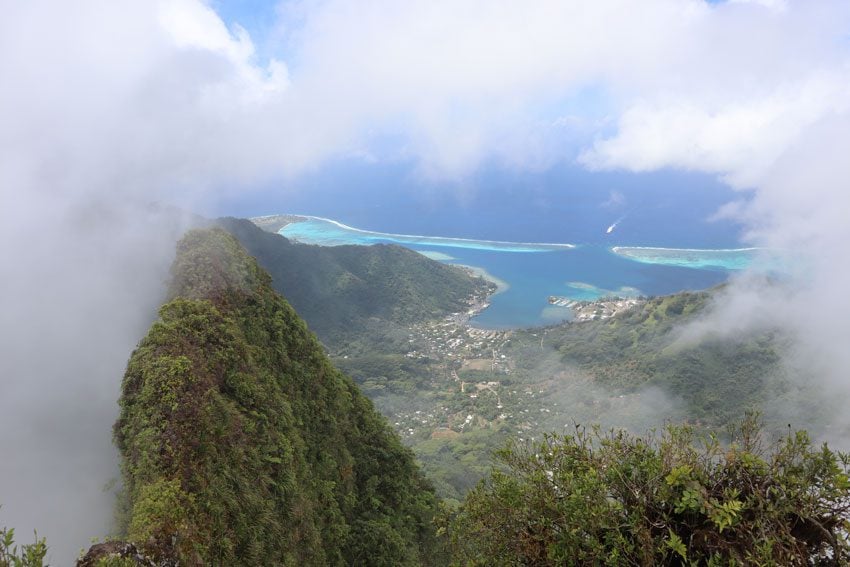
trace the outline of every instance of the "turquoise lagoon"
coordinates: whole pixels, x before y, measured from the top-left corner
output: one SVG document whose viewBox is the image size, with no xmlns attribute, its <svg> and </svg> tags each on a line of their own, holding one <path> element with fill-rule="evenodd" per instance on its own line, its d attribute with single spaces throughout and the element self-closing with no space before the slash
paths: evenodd
<svg viewBox="0 0 850 567">
<path fill-rule="evenodd" d="M 415 248 L 448 248 L 491 251 L 497 252 L 533 253 L 566 250 L 576 247 L 571 244 L 514 242 L 435 236 L 425 236 L 385 233 L 354 228 L 331 219 L 309 216 L 302 221 L 292 223 L 283 228 L 280 233 L 290 239 L 305 243 L 331 246 L 353 244 L 366 245 L 384 243 L 398 244 Z M 441 259 L 432 254 L 433 259 Z"/>
<path fill-rule="evenodd" d="M 761 256 L 763 249 L 755 248 L 721 249 L 685 249 L 671 248 L 614 246 L 611 251 L 631 260 L 648 264 L 654 264 L 683 267 L 697 269 L 719 269 L 732 271 L 745 269 L 753 265 Z"/>
<path fill-rule="evenodd" d="M 473 319 L 472 324 L 488 328 L 530 327 L 570 320 L 570 309 L 548 305 L 549 296 L 560 296 L 578 300 L 593 300 L 608 296 L 662 295 L 684 290 L 704 289 L 726 281 L 730 274 L 754 265 L 761 251 L 752 248 L 712 249 L 612 246 L 598 242 L 584 243 L 519 242 L 455 237 L 444 235 L 416 235 L 389 233 L 356 228 L 328 218 L 303 215 L 298 222 L 289 223 L 279 231 L 285 237 L 303 243 L 327 246 L 349 245 L 396 244 L 410 248 L 440 262 L 477 267 L 501 284 L 490 307 Z"/>
</svg>

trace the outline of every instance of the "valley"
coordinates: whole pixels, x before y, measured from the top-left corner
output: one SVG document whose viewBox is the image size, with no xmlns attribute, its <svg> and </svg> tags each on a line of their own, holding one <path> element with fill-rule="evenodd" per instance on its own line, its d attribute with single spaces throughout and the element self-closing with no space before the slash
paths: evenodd
<svg viewBox="0 0 850 567">
<path fill-rule="evenodd" d="M 490 469 L 492 454 L 510 437 L 533 442 L 548 433 L 569 430 L 577 423 L 592 423 L 639 432 L 662 426 L 665 422 L 688 422 L 706 431 L 720 431 L 751 408 L 762 408 L 765 401 L 790 392 L 776 350 L 782 339 L 770 333 L 739 344 L 723 341 L 712 341 L 676 352 L 664 349 L 674 341 L 676 328 L 695 318 L 704 308 L 712 293 L 704 292 L 638 300 L 613 315 L 540 328 L 509 330 L 483 330 L 468 325 L 463 312 L 407 326 L 372 323 L 354 340 L 338 343 L 326 342 L 333 361 L 354 379 L 414 451 L 440 494 L 450 502 L 457 501 Z M 586 312 L 604 311 L 615 299 L 583 303 Z"/>
<path fill-rule="evenodd" d="M 233 232 L 272 275 L 273 282 L 317 334 L 335 365 L 351 377 L 414 452 L 441 497 L 455 505 L 490 469 L 493 453 L 510 438 L 533 442 L 548 433 L 566 431 L 576 423 L 592 423 L 642 432 L 670 422 L 687 422 L 704 430 L 719 432 L 750 409 L 769 407 L 769 399 L 798 395 L 788 380 L 778 354 L 787 339 L 771 330 L 742 340 L 709 340 L 683 348 L 674 347 L 678 330 L 701 315 L 719 289 L 654 297 L 603 297 L 596 301 L 568 301 L 574 313 L 573 322 L 523 329 L 491 330 L 474 327 L 474 317 L 486 308 L 497 286 L 456 267 L 442 264 L 394 245 L 321 247 L 294 243 L 273 232 L 284 217 L 268 217 L 268 223 L 224 219 L 217 222 Z M 350 294 L 352 284 L 358 289 L 382 288 L 382 302 L 372 302 L 369 294 Z M 286 269 L 297 258 L 299 270 Z"/>
</svg>

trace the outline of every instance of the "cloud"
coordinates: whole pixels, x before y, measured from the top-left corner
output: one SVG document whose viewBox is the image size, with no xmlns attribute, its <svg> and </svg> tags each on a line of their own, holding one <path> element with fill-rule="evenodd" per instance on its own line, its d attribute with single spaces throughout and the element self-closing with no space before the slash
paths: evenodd
<svg viewBox="0 0 850 567">
<path fill-rule="evenodd" d="M 793 338 L 793 347 L 784 353 L 789 373 L 812 404 L 783 402 L 784 419 L 798 423 L 819 422 L 819 434 L 845 448 L 850 422 L 837 400 L 846 400 L 850 390 L 846 372 L 850 359 L 844 340 L 850 332 L 850 304 L 844 291 L 850 286 L 850 269 L 846 261 L 850 227 L 846 220 L 850 205 L 849 191 L 850 111 L 847 104 L 850 85 L 846 6 L 830 5 L 834 22 L 824 22 L 824 5 L 788 2 L 769 13 L 768 25 L 791 32 L 792 22 L 819 22 L 816 33 L 797 30 L 798 51 L 779 55 L 783 48 L 775 43 L 760 48 L 783 63 L 758 65 L 745 53 L 740 62 L 728 61 L 723 77 L 695 77 L 691 87 L 645 93 L 620 115 L 615 134 L 600 138 L 582 154 L 581 161 L 590 167 L 644 171 L 673 167 L 716 174 L 733 186 L 753 192 L 751 201 L 728 204 L 717 216 L 736 218 L 745 225 L 747 241 L 781 256 L 787 274 L 772 283 L 750 273 L 732 280 L 709 315 L 683 330 L 683 340 L 693 341 L 709 335 L 735 337 L 765 328 L 779 328 Z M 750 73 L 743 84 L 727 79 Z M 740 6 L 729 6 L 721 10 L 738 10 Z"/>
<path fill-rule="evenodd" d="M 252 39 L 236 22 L 228 28 L 211 7 L 197 0 L 124 3 L 120 9 L 87 0 L 70 7 L 42 1 L 13 5 L 4 21 L 3 73 L 17 86 L 0 94 L 8 115 L 7 142 L 26 155 L 28 148 L 54 152 L 56 163 L 97 170 L 100 178 L 110 171 L 125 184 L 135 177 L 165 193 L 296 175 L 336 156 L 363 155 L 410 158 L 437 177 L 458 177 L 494 160 L 520 168 L 540 168 L 577 157 L 576 148 L 602 136 L 581 158 L 591 166 L 642 170 L 668 166 L 727 173 L 735 184 L 748 185 L 800 131 L 830 112 L 844 112 L 847 75 L 846 47 L 842 43 L 850 10 L 840 2 L 795 3 L 776 10 L 753 2 L 711 5 L 699 0 L 646 0 L 637 13 L 629 2 L 483 2 L 339 0 L 283 3 L 278 26 L 279 58 L 259 58 Z M 100 160 L 106 147 L 110 160 Z"/>
<path fill-rule="evenodd" d="M 541 168 L 577 157 L 576 149 L 616 125 L 616 135 L 601 138 L 582 159 L 595 167 L 653 168 L 668 165 L 716 171 L 744 161 L 769 162 L 789 139 L 829 109 L 842 107 L 846 67 L 839 41 L 848 12 L 840 3 L 796 4 L 780 11 L 749 3 L 710 5 L 700 0 L 647 0 L 636 13 L 627 2 L 466 2 L 411 0 L 407 2 L 335 0 L 283 3 L 278 26 L 279 59 L 258 57 L 251 37 L 236 23 L 228 27 L 209 6 L 197 0 L 126 3 L 120 10 L 88 0 L 69 7 L 37 1 L 11 7 L 4 31 L 4 69 L 17 86 L 2 95 L 7 108 L 27 109 L 10 117 L 9 139 L 53 146 L 82 167 L 108 146 L 112 167 L 126 184 L 128 169 L 166 192 L 238 184 L 301 173 L 337 156 L 363 155 L 411 159 L 435 177 L 460 177 L 494 160 L 519 168 Z"/>
<path fill-rule="evenodd" d="M 99 204 L 83 201 L 77 204 L 62 203 L 62 210 L 49 205 L 34 213 L 28 226 L 12 231 L 7 225 L 0 229 L 0 237 L 5 242 L 3 288 L 0 306 L 3 315 L 0 327 L 2 394 L 0 398 L 0 446 L 5 456 L 0 461 L 0 525 L 16 526 L 19 543 L 28 543 L 33 529 L 47 537 L 53 564 L 68 564 L 79 549 L 88 545 L 89 538 L 109 534 L 114 496 L 102 488 L 118 475 L 117 456 L 111 445 L 111 427 L 117 416 L 117 399 L 126 359 L 156 314 L 179 226 L 179 217 L 131 205 L 124 207 L 114 202 Z"/>
<path fill-rule="evenodd" d="M 752 171 L 758 173 L 801 130 L 830 111 L 843 109 L 847 55 L 843 41 L 849 9 L 841 3 L 728 3 L 711 5 L 699 0 L 648 0 L 637 13 L 629 3 L 614 1 L 587 3 L 554 1 L 533 3 L 435 2 L 413 1 L 402 3 L 329 0 L 300 13 L 297 31 L 291 34 L 293 90 L 306 94 L 322 108 L 332 108 L 325 118 L 344 126 L 351 144 L 369 144 L 362 130 L 390 132 L 405 139 L 404 151 L 431 172 L 462 176 L 490 158 L 526 167 L 575 158 L 564 138 L 550 135 L 551 124 L 574 130 L 585 142 L 599 135 L 604 136 L 581 159 L 594 167 L 623 167 L 640 170 L 671 166 L 715 172 L 755 160 Z M 587 132 L 589 100 L 583 99 L 578 113 L 572 106 L 590 88 L 599 93 L 617 126 L 613 138 L 598 130 Z M 753 180 L 750 170 L 731 180 L 744 185 Z"/>
<path fill-rule="evenodd" d="M 609 193 L 609 198 L 601 204 L 602 207 L 614 209 L 618 209 L 624 207 L 626 204 L 627 200 L 624 194 L 619 191 L 611 190 Z"/>
<path fill-rule="evenodd" d="M 0 524 L 17 528 L 18 541 L 27 542 L 33 528 L 48 538 L 52 564 L 68 564 L 93 536 L 108 534 L 114 498 L 101 487 L 118 474 L 117 457 L 110 443 L 121 379 L 128 356 L 154 317 L 163 294 L 174 243 L 184 221 L 178 213 L 149 205 L 153 200 L 174 201 L 191 207 L 212 187 L 264 174 L 264 162 L 253 159 L 240 136 L 242 120 L 288 87 L 284 68 L 273 62 L 263 68 L 253 64 L 251 42 L 243 35 L 229 33 L 209 8 L 197 2 L 82 2 L 74 3 L 31 2 L 6 5 L 0 27 L 0 181 L 0 238 L 3 262 L 0 328 L 2 392 L 0 405 Z"/>
<path fill-rule="evenodd" d="M 592 148 L 580 155 L 580 162 L 594 168 L 625 168 L 635 171 L 645 171 L 671 167 L 720 174 L 733 186 L 750 189 L 761 181 L 784 151 L 808 129 L 825 118 L 846 113 L 850 105 L 850 72 L 844 70 L 833 73 L 817 72 L 798 83 L 778 86 L 759 98 L 747 100 L 736 100 L 734 95 L 722 103 L 701 101 L 699 94 L 685 93 L 671 99 L 650 103 L 639 103 L 622 113 L 615 137 L 597 141 Z"/>
<path fill-rule="evenodd" d="M 560 138 L 551 136 L 552 123 L 564 126 L 561 107 L 587 87 L 616 76 L 626 80 L 648 70 L 663 67 L 664 53 L 670 53 L 693 19 L 708 9 L 700 2 L 673 2 L 657 0 L 648 1 L 640 26 L 635 26 L 620 2 L 583 3 L 552 1 L 529 3 L 454 2 L 414 0 L 406 3 L 335 1 L 324 2 L 300 20 L 298 31 L 293 34 L 293 90 L 309 93 L 328 112 L 327 119 L 347 125 L 354 134 L 364 126 L 405 136 L 405 151 L 429 171 L 451 177 L 467 173 L 488 159 L 506 160 L 521 167 L 565 159 Z M 355 136 L 358 144 L 369 142 Z M 669 26 L 678 20 L 683 26 Z"/>
</svg>

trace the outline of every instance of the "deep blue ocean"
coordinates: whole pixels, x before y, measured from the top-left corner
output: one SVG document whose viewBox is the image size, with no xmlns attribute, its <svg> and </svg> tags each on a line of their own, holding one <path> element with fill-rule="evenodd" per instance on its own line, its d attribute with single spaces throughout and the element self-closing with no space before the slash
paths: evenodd
<svg viewBox="0 0 850 567">
<path fill-rule="evenodd" d="M 748 193 L 734 191 L 709 176 L 677 172 L 642 174 L 588 171 L 571 167 L 554 168 L 544 173 L 518 173 L 493 168 L 464 183 L 441 184 L 423 180 L 402 163 L 395 166 L 346 163 L 299 180 L 298 186 L 270 189 L 252 198 L 226 204 L 219 213 L 250 217 L 285 213 L 323 217 L 287 226 L 281 234 L 307 243 L 324 244 L 391 242 L 407 246 L 445 262 L 479 267 L 508 285 L 493 298 L 492 305 L 473 321 L 479 326 L 496 328 L 534 326 L 569 319 L 569 310 L 548 305 L 549 295 L 591 300 L 604 295 L 656 295 L 703 289 L 719 284 L 737 270 L 748 265 L 755 254 L 740 241 L 741 226 L 729 220 L 711 220 L 719 208 L 728 202 L 748 199 Z M 529 245 L 516 243 L 571 244 L 575 247 Z"/>
</svg>

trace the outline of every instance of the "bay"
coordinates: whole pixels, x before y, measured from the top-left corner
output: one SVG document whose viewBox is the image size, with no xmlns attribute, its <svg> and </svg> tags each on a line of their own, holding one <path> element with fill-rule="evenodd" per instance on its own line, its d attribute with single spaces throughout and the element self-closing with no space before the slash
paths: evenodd
<svg viewBox="0 0 850 567">
<path fill-rule="evenodd" d="M 318 216 L 338 223 L 315 219 L 283 228 L 282 235 L 302 241 L 323 244 L 395 242 L 449 263 L 478 266 L 507 284 L 507 288 L 493 298 L 492 305 L 472 321 L 479 326 L 493 328 L 538 326 L 568 319 L 571 311 L 548 304 L 549 295 L 590 300 L 607 295 L 660 295 L 679 291 L 705 289 L 726 281 L 732 274 L 748 265 L 754 254 L 740 238 L 742 227 L 731 219 L 716 218 L 717 211 L 728 203 L 748 200 L 748 193 L 735 191 L 708 175 L 670 171 L 639 174 L 624 172 L 590 172 L 567 164 L 535 173 L 517 172 L 493 166 L 461 181 L 440 182 L 417 175 L 410 164 L 369 164 L 347 161 L 298 180 L 298 188 L 274 188 L 228 206 L 227 213 L 246 217 L 283 213 Z"/>
</svg>

